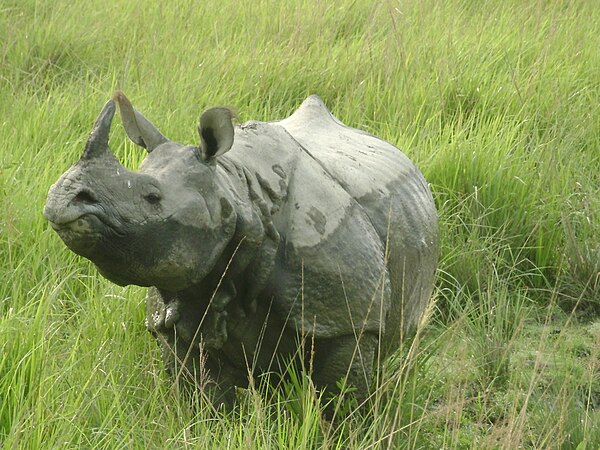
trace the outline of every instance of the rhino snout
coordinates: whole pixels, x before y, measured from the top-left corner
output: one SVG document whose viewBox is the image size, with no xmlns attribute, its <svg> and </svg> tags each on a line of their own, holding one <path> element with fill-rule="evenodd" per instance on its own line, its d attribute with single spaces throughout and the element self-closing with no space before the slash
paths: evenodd
<svg viewBox="0 0 600 450">
<path fill-rule="evenodd" d="M 84 188 L 80 188 L 72 192 L 66 193 L 58 191 L 54 188 L 50 190 L 46 204 L 44 208 L 43 215 L 50 223 L 56 229 L 76 221 L 84 215 L 98 212 L 98 201 L 95 195 L 89 190 Z"/>
</svg>

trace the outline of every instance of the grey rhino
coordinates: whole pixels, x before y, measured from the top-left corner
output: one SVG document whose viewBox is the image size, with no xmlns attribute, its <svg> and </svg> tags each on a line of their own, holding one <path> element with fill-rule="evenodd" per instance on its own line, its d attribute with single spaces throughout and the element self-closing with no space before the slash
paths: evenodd
<svg viewBox="0 0 600 450">
<path fill-rule="evenodd" d="M 343 376 L 359 397 L 367 397 L 375 362 L 399 347 L 403 335 L 414 329 L 431 296 L 439 249 L 437 215 L 431 192 L 422 174 L 399 149 L 376 137 L 345 125 L 335 118 L 316 95 L 308 97 L 291 117 L 277 122 L 250 122 L 233 127 L 231 110 L 213 107 L 200 116 L 200 146 L 184 145 L 169 140 L 118 91 L 100 113 L 80 159 L 50 189 L 43 214 L 71 250 L 91 260 L 105 277 L 117 284 L 147 286 L 147 326 L 159 342 L 167 370 L 186 373 L 191 381 L 203 383 L 207 371 L 217 400 L 231 405 L 235 386 L 248 386 L 249 376 L 285 372 L 287 360 L 307 362 L 314 385 L 335 392 Z M 149 153 L 136 173 L 123 167 L 108 148 L 108 135 L 117 104 L 128 136 Z"/>
</svg>

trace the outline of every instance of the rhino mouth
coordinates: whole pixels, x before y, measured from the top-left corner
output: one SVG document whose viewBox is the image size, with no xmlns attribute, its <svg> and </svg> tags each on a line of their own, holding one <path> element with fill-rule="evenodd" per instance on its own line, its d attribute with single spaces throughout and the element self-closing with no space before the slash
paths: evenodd
<svg viewBox="0 0 600 450">
<path fill-rule="evenodd" d="M 78 208 L 79 212 L 67 209 L 66 211 L 61 208 L 56 208 L 51 204 L 47 204 L 43 213 L 46 219 L 52 228 L 59 233 L 69 233 L 74 235 L 99 234 L 105 234 L 106 232 L 114 234 L 119 234 L 114 226 L 101 208 L 95 207 Z"/>
<path fill-rule="evenodd" d="M 88 213 L 67 222 L 57 222 L 49 221 L 50 226 L 57 232 L 85 235 L 97 233 L 97 230 L 93 230 L 93 222 L 103 222 L 96 216 Z"/>
<path fill-rule="evenodd" d="M 69 220 L 48 220 L 49 224 L 53 228 L 68 247 L 75 252 L 83 256 L 91 255 L 102 241 L 109 235 L 117 236 L 121 234 L 116 232 L 113 226 L 106 221 L 101 215 L 88 212 L 74 218 L 69 218 Z"/>
</svg>

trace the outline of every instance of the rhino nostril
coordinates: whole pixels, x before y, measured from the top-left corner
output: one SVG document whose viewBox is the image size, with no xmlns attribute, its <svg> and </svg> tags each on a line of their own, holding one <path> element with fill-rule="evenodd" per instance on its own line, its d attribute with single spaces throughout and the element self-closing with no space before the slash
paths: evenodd
<svg viewBox="0 0 600 450">
<path fill-rule="evenodd" d="M 83 190 L 77 194 L 73 200 L 73 202 L 80 203 L 88 204 L 92 204 L 97 203 L 95 196 L 91 193 L 87 191 Z"/>
</svg>

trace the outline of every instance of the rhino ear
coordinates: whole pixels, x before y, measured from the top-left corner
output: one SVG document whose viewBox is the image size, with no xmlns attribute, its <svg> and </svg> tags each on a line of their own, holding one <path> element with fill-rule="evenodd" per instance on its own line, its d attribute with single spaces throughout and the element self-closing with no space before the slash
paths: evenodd
<svg viewBox="0 0 600 450">
<path fill-rule="evenodd" d="M 233 120 L 236 115 L 232 109 L 225 107 L 217 107 L 206 110 L 201 117 L 198 129 L 201 141 L 200 147 L 204 161 L 209 161 L 217 156 L 221 155 L 230 149 L 234 140 L 234 135 Z"/>
<path fill-rule="evenodd" d="M 150 152 L 155 148 L 161 144 L 169 141 L 153 124 L 140 113 L 134 109 L 132 105 L 122 91 L 116 91 L 113 98 L 119 107 L 123 125 L 127 134 L 132 141 L 138 145 L 145 148 Z"/>
</svg>

